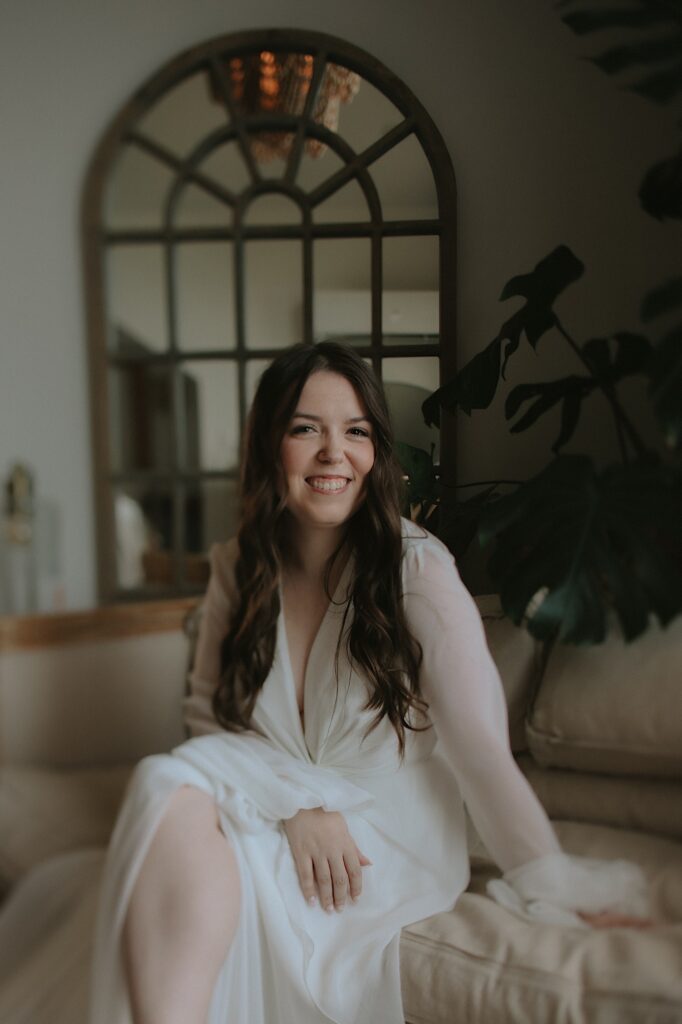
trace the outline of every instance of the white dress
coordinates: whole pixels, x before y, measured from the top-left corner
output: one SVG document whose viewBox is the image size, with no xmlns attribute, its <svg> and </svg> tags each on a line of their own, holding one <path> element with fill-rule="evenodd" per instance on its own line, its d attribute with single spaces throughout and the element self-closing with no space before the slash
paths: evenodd
<svg viewBox="0 0 682 1024">
<path fill-rule="evenodd" d="M 210 697 L 219 675 L 219 648 L 234 602 L 234 542 L 215 547 L 186 716 L 194 737 L 168 754 L 145 758 L 134 771 L 108 851 L 100 888 L 90 996 L 90 1024 L 131 1024 L 121 963 L 120 936 L 131 890 L 153 835 L 174 790 L 187 783 L 214 795 L 222 828 L 233 845 L 239 866 L 243 900 L 237 934 L 217 980 L 208 1024 L 403 1024 L 397 952 L 400 930 L 405 925 L 453 906 L 469 879 L 464 802 L 483 841 L 506 875 L 491 886 L 491 895 L 518 912 L 579 925 L 574 909 L 612 909 L 646 914 L 644 882 L 636 867 L 583 860 L 562 854 L 546 815 L 516 766 L 509 749 L 504 696 L 475 605 L 459 579 L 449 552 L 438 541 L 404 520 L 403 587 L 408 624 L 424 650 L 421 683 L 435 728 L 407 733 L 404 761 L 399 761 L 395 732 L 386 719 L 367 734 L 374 713 L 366 710 L 367 684 L 350 666 L 343 643 L 339 646 L 338 678 L 334 662 L 353 565 L 348 563 L 311 649 L 304 682 L 305 727 L 301 725 L 282 612 L 279 617 L 275 658 L 254 711 L 252 732 L 238 735 L 222 731 L 211 714 Z M 282 822 L 301 809 L 319 807 L 342 812 L 354 841 L 374 865 L 363 870 L 363 895 L 340 914 L 329 915 L 304 901 Z M 98 875 L 87 860 L 84 873 L 90 897 Z M 24 1024 L 18 1016 L 5 1024 Z"/>
</svg>

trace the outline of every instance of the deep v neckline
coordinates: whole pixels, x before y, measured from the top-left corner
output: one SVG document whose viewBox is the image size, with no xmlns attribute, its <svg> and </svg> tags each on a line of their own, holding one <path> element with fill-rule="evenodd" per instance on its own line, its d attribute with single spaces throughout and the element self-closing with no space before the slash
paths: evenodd
<svg viewBox="0 0 682 1024">
<path fill-rule="evenodd" d="M 353 558 L 349 555 L 342 570 L 332 595 L 326 607 L 309 649 L 303 674 L 302 687 L 302 709 L 299 709 L 296 686 L 291 658 L 286 622 L 283 586 L 281 580 L 279 584 L 280 610 L 279 622 L 285 674 L 289 685 L 287 689 L 293 709 L 293 716 L 296 721 L 300 735 L 306 748 L 306 727 L 312 717 L 308 712 L 308 680 L 310 667 L 314 660 L 314 655 L 331 617 L 343 609 L 345 602 L 339 598 L 342 593 L 347 594 L 347 582 Z"/>
</svg>

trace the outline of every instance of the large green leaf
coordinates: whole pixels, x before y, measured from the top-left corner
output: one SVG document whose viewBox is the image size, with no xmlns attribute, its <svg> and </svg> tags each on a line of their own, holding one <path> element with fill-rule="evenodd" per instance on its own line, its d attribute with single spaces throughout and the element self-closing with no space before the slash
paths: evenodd
<svg viewBox="0 0 682 1024">
<path fill-rule="evenodd" d="M 617 46 L 606 51 L 592 60 L 602 71 L 610 74 L 619 73 L 634 66 L 658 63 L 662 60 L 676 59 L 682 51 L 682 33 L 677 32 L 660 36 L 645 38 L 636 42 Z"/>
<path fill-rule="evenodd" d="M 682 324 L 661 339 L 655 349 L 650 384 L 650 392 L 656 414 L 665 434 L 667 444 L 672 448 L 682 449 Z"/>
<path fill-rule="evenodd" d="M 682 277 L 677 277 L 668 281 L 649 292 L 645 297 L 642 304 L 641 314 L 643 321 L 648 321 L 682 306 Z"/>
<path fill-rule="evenodd" d="M 613 343 L 604 338 L 591 339 L 582 345 L 582 354 L 595 378 L 598 383 L 608 385 L 615 383 L 625 377 L 647 371 L 651 361 L 653 349 L 651 344 L 647 338 L 639 334 L 624 331 L 614 334 Z"/>
<path fill-rule="evenodd" d="M 650 393 L 656 414 L 665 434 L 668 445 L 673 448 L 682 449 L 682 323 L 678 323 L 662 337 L 653 351 L 650 366 Z M 642 305 L 642 319 L 649 321 L 682 308 L 682 276 L 669 280 L 646 295 Z"/>
<path fill-rule="evenodd" d="M 665 624 L 682 609 L 682 578 L 667 547 L 680 514 L 679 487 L 657 466 L 633 464 L 598 474 L 589 458 L 582 456 L 561 456 L 512 494 L 500 499 L 486 511 L 478 534 L 482 543 L 496 542 L 488 567 L 508 616 L 521 624 L 533 600 L 537 606 L 530 614 L 528 629 L 541 640 L 553 637 L 576 643 L 601 642 L 607 630 L 606 608 L 613 606 L 627 639 L 632 639 L 645 629 L 651 611 Z"/>
<path fill-rule="evenodd" d="M 562 20 L 577 34 L 581 35 L 610 28 L 651 28 L 670 21 L 672 14 L 669 6 L 664 3 L 643 3 L 638 7 L 630 7 L 619 9 L 604 8 L 603 2 L 599 5 L 594 5 L 563 16 Z"/>
<path fill-rule="evenodd" d="M 459 371 L 455 377 L 440 388 L 422 404 L 422 411 L 427 425 L 439 425 L 439 409 L 443 408 L 452 411 L 458 408 L 470 415 L 473 409 L 487 409 L 495 396 L 500 376 L 504 374 L 509 357 L 518 349 L 523 334 L 534 348 L 540 339 L 556 322 L 552 306 L 562 291 L 582 275 L 585 267 L 566 245 L 561 245 L 538 263 L 532 272 L 514 277 L 505 286 L 499 298 L 521 297 L 526 299 L 525 304 L 503 323 L 497 336 Z M 504 347 L 504 362 L 500 366 L 503 343 Z"/>
<path fill-rule="evenodd" d="M 656 164 L 646 173 L 639 190 L 638 196 L 643 209 L 652 216 L 660 220 L 668 218 L 682 219 L 682 149 L 677 154 Z"/>
<path fill-rule="evenodd" d="M 544 414 L 560 403 L 562 410 L 561 421 L 559 434 L 552 447 L 555 453 L 570 440 L 578 421 L 582 400 L 594 390 L 596 382 L 589 377 L 579 376 L 571 376 L 548 382 L 536 382 L 519 385 L 510 391 L 505 404 L 505 416 L 510 420 L 525 402 L 530 403 L 525 412 L 510 428 L 512 433 L 518 433 L 529 428 Z"/>
</svg>

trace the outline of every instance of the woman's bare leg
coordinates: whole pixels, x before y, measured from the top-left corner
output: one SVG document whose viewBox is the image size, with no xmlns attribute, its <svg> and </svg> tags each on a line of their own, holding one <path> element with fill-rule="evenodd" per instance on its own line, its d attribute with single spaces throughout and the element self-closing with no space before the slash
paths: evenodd
<svg viewBox="0 0 682 1024">
<path fill-rule="evenodd" d="M 195 787 L 183 786 L 174 794 L 156 831 L 134 887 L 123 931 L 123 953 L 134 1024 L 202 1024 L 206 1019 L 215 982 L 239 922 L 240 884 L 235 853 L 219 827 L 216 805 L 211 797 Z"/>
</svg>

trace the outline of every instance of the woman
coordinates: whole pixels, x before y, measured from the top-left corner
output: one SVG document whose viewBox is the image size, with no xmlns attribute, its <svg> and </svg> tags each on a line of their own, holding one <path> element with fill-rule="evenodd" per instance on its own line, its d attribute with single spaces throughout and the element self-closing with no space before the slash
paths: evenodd
<svg viewBox="0 0 682 1024">
<path fill-rule="evenodd" d="M 134 775 L 112 841 L 103 885 L 94 958 L 92 1024 L 191 1022 L 269 1024 L 398 1024 L 403 1021 L 398 970 L 398 937 L 403 925 L 450 907 L 469 881 L 463 799 L 488 849 L 506 874 L 492 895 L 530 913 L 558 914 L 580 923 L 575 911 L 598 925 L 629 920 L 605 910 L 644 912 L 641 875 L 634 869 L 619 874 L 562 854 L 549 822 L 509 753 L 504 699 L 475 606 L 463 588 L 447 550 L 426 532 L 399 518 L 400 485 L 383 395 L 370 369 L 352 350 L 326 343 L 294 348 L 280 355 L 262 376 L 249 421 L 243 467 L 242 519 L 237 540 L 214 548 L 187 716 L 194 737 L 171 754 L 145 758 Z"/>
</svg>

